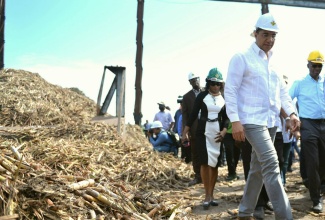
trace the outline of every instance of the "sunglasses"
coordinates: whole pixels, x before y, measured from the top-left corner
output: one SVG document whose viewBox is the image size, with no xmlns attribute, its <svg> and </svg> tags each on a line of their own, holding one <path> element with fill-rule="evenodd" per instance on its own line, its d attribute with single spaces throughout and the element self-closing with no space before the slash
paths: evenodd
<svg viewBox="0 0 325 220">
<path fill-rule="evenodd" d="M 314 68 L 319 67 L 317 68 L 322 68 L 324 66 L 321 64 L 312 64 L 313 69 Z"/>
<path fill-rule="evenodd" d="M 221 86 L 223 84 L 220 82 L 212 82 L 214 81 L 210 82 L 210 85 L 213 86 Z"/>
</svg>

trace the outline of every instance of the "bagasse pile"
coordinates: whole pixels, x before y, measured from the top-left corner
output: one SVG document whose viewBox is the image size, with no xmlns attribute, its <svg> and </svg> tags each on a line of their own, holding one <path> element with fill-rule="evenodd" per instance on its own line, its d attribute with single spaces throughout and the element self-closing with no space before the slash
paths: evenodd
<svg viewBox="0 0 325 220">
<path fill-rule="evenodd" d="M 73 91 L 54 85 L 48 83 L 37 74 L 21 70 L 6 69 L 1 72 L 0 79 L 0 104 L 2 109 L 0 117 L 0 125 L 5 126 L 40 126 L 38 125 L 47 126 L 75 122 L 79 123 L 85 120 L 90 120 L 96 113 L 96 106 L 93 101 Z"/>
<path fill-rule="evenodd" d="M 140 128 L 133 125 L 127 125 L 125 137 L 121 137 L 116 131 L 116 127 L 101 123 L 93 123 L 89 120 L 95 115 L 96 107 L 95 103 L 89 99 L 70 90 L 49 84 L 37 74 L 19 70 L 7 69 L 0 72 L 0 85 L 1 89 L 0 134 L 0 212 L 9 219 L 160 219 L 164 218 L 177 219 L 186 219 L 190 216 L 191 204 L 186 185 L 192 174 L 191 168 L 169 154 L 158 154 L 152 151 Z"/>
</svg>

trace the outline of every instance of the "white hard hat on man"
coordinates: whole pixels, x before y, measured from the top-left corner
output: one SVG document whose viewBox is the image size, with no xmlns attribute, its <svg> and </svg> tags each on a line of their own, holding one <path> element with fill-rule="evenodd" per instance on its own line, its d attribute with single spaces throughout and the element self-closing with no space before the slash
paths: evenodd
<svg viewBox="0 0 325 220">
<path fill-rule="evenodd" d="M 258 28 L 265 30 L 270 31 L 278 32 L 279 30 L 279 29 L 272 14 L 268 13 L 261 15 L 257 21 L 255 27 Z"/>
<path fill-rule="evenodd" d="M 188 80 L 193 80 L 191 79 L 199 78 L 199 76 L 198 76 L 192 72 L 191 71 L 188 75 Z"/>
</svg>

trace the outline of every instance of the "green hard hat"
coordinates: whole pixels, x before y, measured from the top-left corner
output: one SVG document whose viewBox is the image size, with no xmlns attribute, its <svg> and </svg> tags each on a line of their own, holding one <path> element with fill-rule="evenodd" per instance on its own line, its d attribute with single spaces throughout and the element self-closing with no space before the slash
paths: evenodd
<svg viewBox="0 0 325 220">
<path fill-rule="evenodd" d="M 206 80 L 208 80 L 218 82 L 224 82 L 223 79 L 221 72 L 216 68 L 212 68 L 209 72 L 207 77 Z"/>
</svg>

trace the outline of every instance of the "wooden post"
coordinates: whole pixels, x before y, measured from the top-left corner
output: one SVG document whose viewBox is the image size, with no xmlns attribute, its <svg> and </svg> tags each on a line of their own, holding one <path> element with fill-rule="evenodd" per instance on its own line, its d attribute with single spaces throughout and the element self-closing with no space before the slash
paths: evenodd
<svg viewBox="0 0 325 220">
<path fill-rule="evenodd" d="M 4 39 L 5 19 L 5 0 L 1 0 L 0 5 L 1 16 L 0 17 L 0 69 L 3 69 L 4 67 L 4 45 L 5 41 Z"/>
<path fill-rule="evenodd" d="M 136 95 L 135 99 L 134 116 L 135 124 L 140 125 L 141 127 L 141 122 L 142 114 L 141 110 L 142 102 L 142 90 L 141 86 L 142 78 L 142 64 L 143 46 L 142 42 L 143 36 L 143 20 L 144 4 L 144 0 L 138 0 L 137 17 L 137 24 L 138 22 L 137 28 L 136 43 L 137 47 L 136 56 L 136 78 L 135 85 Z"/>
</svg>

